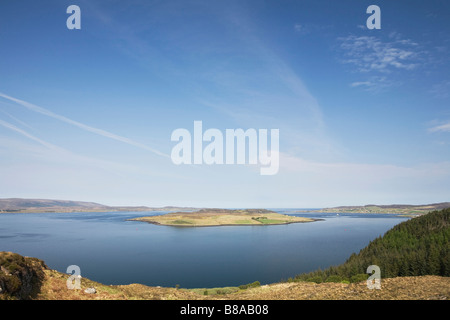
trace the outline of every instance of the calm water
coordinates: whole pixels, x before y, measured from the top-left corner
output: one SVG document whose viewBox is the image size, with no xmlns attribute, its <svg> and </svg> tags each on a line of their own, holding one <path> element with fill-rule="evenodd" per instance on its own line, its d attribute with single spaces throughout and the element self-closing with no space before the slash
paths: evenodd
<svg viewBox="0 0 450 320">
<path fill-rule="evenodd" d="M 10 251 L 44 260 L 50 268 L 65 272 L 69 265 L 79 265 L 82 276 L 106 284 L 119 284 L 140 283 L 153 286 L 174 286 L 178 284 L 184 288 L 231 286 L 244 284 L 259 280 L 262 284 L 280 281 L 301 273 L 342 263 L 354 252 L 358 252 L 371 241 L 407 218 L 390 215 L 334 214 L 304 213 L 297 215 L 325 219 L 324 221 L 274 226 L 241 226 L 190 228 L 159 226 L 146 223 L 125 220 L 130 218 L 163 213 L 147 212 L 114 212 L 110 213 L 56 213 L 34 214 L 0 214 L 0 251 Z M 293 213 L 286 210 L 277 210 L 283 213 Z"/>
</svg>

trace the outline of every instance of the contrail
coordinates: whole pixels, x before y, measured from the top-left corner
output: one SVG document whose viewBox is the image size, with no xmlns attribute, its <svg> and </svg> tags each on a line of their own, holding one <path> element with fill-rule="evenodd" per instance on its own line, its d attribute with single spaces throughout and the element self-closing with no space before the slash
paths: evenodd
<svg viewBox="0 0 450 320">
<path fill-rule="evenodd" d="M 7 112 L 3 110 L 0 110 L 1 112 L 5 114 L 12 119 L 17 122 L 21 124 L 21 125 L 26 127 L 30 129 L 34 129 L 33 128 L 24 122 L 17 118 L 13 116 Z"/>
<path fill-rule="evenodd" d="M 40 139 L 17 127 L 7 122 L 0 119 L 0 125 L 17 132 L 41 144 L 51 149 L 60 150 L 64 150 L 64 149 Z"/>
<path fill-rule="evenodd" d="M 155 149 L 148 146 L 125 137 L 120 136 L 104 130 L 86 125 L 82 123 L 73 120 L 36 105 L 30 103 L 7 95 L 0 92 L 0 97 L 7 99 L 25 107 L 30 110 L 59 120 L 68 123 L 86 131 L 118 141 L 140 148 L 146 150 L 150 151 L 160 156 L 166 157 L 170 158 L 170 156 Z"/>
</svg>

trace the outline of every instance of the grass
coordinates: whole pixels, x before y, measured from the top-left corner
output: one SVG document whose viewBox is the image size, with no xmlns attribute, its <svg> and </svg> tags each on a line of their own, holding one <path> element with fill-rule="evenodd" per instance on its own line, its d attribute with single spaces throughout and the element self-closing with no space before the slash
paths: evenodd
<svg viewBox="0 0 450 320">
<path fill-rule="evenodd" d="M 235 220 L 236 224 L 252 224 L 252 222 L 248 220 L 236 220 L 236 222 Z"/>
<path fill-rule="evenodd" d="M 131 220 L 140 221 L 161 225 L 194 227 L 199 226 L 212 226 L 235 225 L 263 225 L 282 224 L 302 222 L 311 222 L 316 220 L 308 218 L 285 215 L 266 210 L 262 211 L 251 209 L 253 210 L 229 210 L 225 209 L 215 210 L 213 209 L 209 211 L 204 209 L 196 212 L 178 212 L 155 216 L 143 217 L 131 219 Z"/>
<path fill-rule="evenodd" d="M 232 294 L 240 291 L 239 287 L 222 287 L 218 288 L 205 288 L 185 289 L 180 289 L 186 291 L 193 292 L 200 295 L 211 296 L 215 295 Z"/>
<path fill-rule="evenodd" d="M 259 217 L 255 219 L 255 220 L 263 224 L 281 224 L 286 222 L 282 220 L 273 219 L 269 219 L 265 217 Z"/>
<path fill-rule="evenodd" d="M 260 282 L 259 281 L 255 281 L 255 282 L 243 285 L 241 285 L 237 287 L 232 286 L 232 287 L 207 288 L 183 289 L 199 294 L 208 295 L 218 295 L 233 294 L 241 292 L 244 290 L 251 288 L 255 288 L 260 286 Z"/>
<path fill-rule="evenodd" d="M 173 224 L 193 224 L 193 222 L 184 220 L 176 219 L 178 220 L 173 221 Z"/>
</svg>

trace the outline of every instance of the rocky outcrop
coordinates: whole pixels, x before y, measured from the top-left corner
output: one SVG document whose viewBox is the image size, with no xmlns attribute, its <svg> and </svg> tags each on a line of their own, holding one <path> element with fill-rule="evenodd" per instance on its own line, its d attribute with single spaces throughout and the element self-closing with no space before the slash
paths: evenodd
<svg viewBox="0 0 450 320">
<path fill-rule="evenodd" d="M 24 257 L 18 254 L 9 252 L 0 252 L 0 299 L 31 299 L 39 293 L 42 282 L 44 278 L 44 270 L 48 268 L 43 261 L 35 258 Z"/>
<path fill-rule="evenodd" d="M 94 287 L 90 287 L 86 289 L 85 288 L 84 292 L 90 294 L 94 294 L 96 293 L 96 289 Z"/>
</svg>

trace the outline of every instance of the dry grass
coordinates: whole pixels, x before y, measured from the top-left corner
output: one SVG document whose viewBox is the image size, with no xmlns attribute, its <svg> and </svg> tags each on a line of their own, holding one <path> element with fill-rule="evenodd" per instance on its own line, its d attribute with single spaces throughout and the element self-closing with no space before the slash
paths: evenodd
<svg viewBox="0 0 450 320">
<path fill-rule="evenodd" d="M 333 283 L 292 282 L 286 283 L 279 283 L 241 290 L 230 294 L 205 295 L 197 293 L 193 290 L 157 287 L 150 287 L 139 284 L 108 286 L 83 278 L 81 282 L 83 288 L 79 290 L 70 290 L 65 286 L 68 275 L 51 270 L 45 270 L 46 278 L 37 299 L 42 300 L 218 300 L 340 300 L 450 300 L 450 278 L 446 277 L 432 276 L 410 277 L 400 277 L 382 280 L 382 289 L 368 289 L 365 282 L 351 284 Z M 94 294 L 88 294 L 83 291 L 89 287 L 95 287 L 98 292 Z"/>
<path fill-rule="evenodd" d="M 311 222 L 315 219 L 285 215 L 273 212 L 266 212 L 262 213 L 252 212 L 248 212 L 244 210 L 232 210 L 223 212 L 211 211 L 209 212 L 204 210 L 199 212 L 185 213 L 171 213 L 163 215 L 136 218 L 130 220 L 134 220 L 163 225 L 192 227 L 209 226 L 242 225 L 259 225 L 282 224 L 305 222 Z"/>
<path fill-rule="evenodd" d="M 351 284 L 335 283 L 320 283 L 320 284 L 305 282 L 281 283 L 264 286 L 257 288 L 252 288 L 238 294 L 226 296 L 227 299 L 240 299 L 244 300 L 253 299 L 257 300 L 261 299 L 266 300 L 446 300 L 450 299 L 450 278 L 446 277 L 432 276 L 423 276 L 419 277 L 400 277 L 381 280 L 381 289 L 368 289 L 365 282 Z"/>
</svg>

